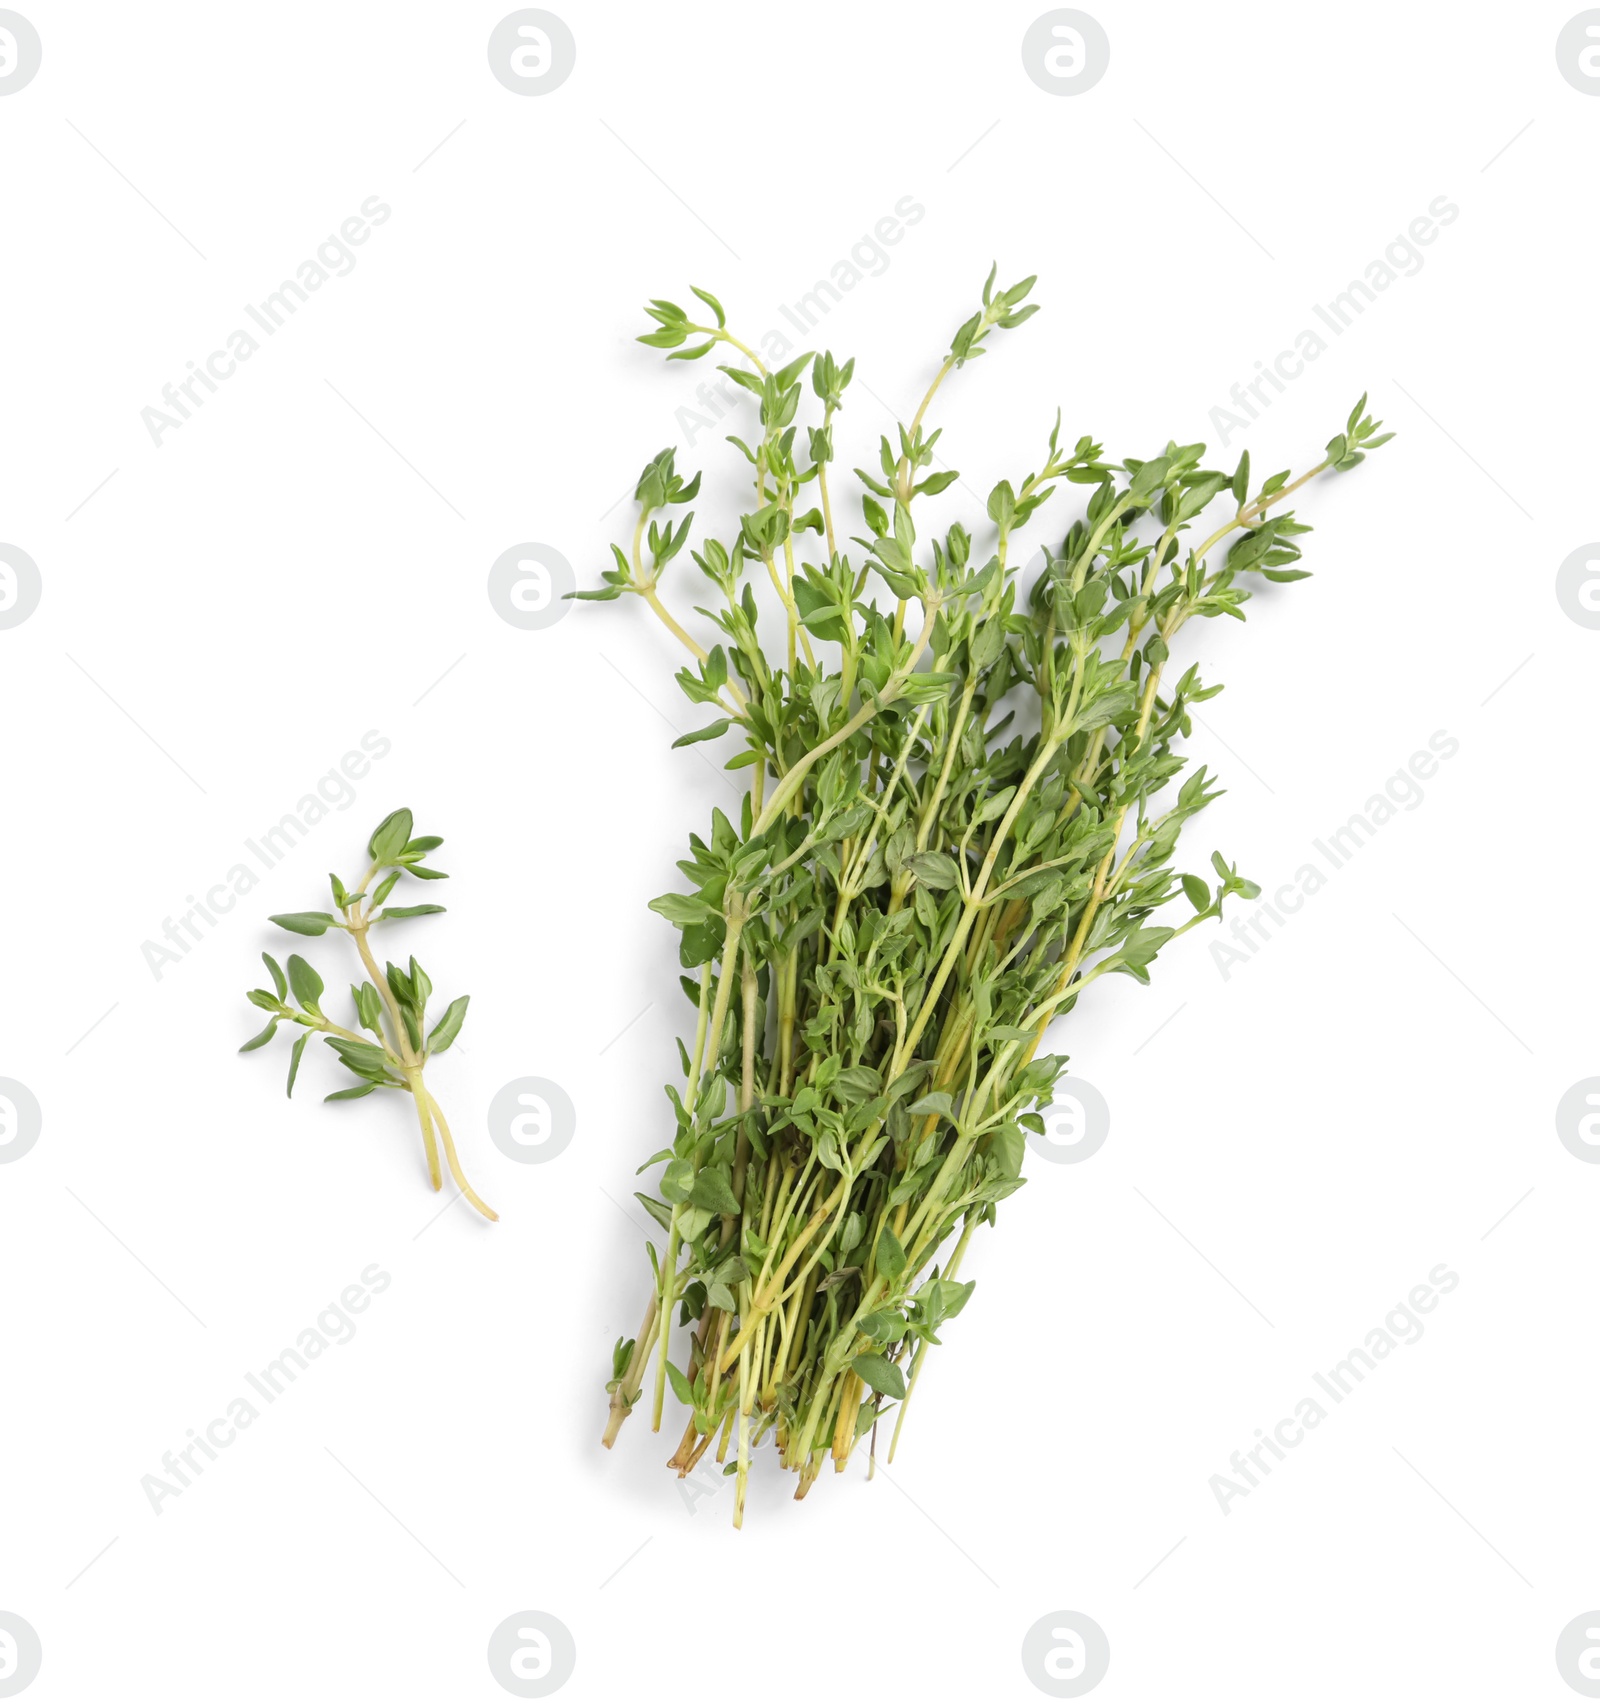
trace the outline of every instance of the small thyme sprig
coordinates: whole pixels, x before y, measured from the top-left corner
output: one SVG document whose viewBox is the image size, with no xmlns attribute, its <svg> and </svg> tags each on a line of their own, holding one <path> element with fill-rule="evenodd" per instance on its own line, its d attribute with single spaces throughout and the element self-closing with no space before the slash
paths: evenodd
<svg viewBox="0 0 1600 1708">
<path fill-rule="evenodd" d="M 286 1091 L 292 1096 L 305 1046 L 313 1033 L 321 1034 L 357 1083 L 330 1094 L 324 1101 L 352 1101 L 384 1088 L 407 1091 L 414 1100 L 433 1190 L 441 1188 L 440 1146 L 452 1178 L 468 1202 L 491 1222 L 499 1218 L 467 1182 L 443 1110 L 424 1082 L 424 1064 L 456 1041 L 471 998 L 455 997 L 429 1031 L 425 1016 L 433 983 L 413 955 L 404 971 L 392 963 L 380 970 L 367 938 L 375 923 L 445 912 L 438 904 L 383 905 L 403 876 L 435 881 L 448 876 L 421 863 L 443 840 L 436 836 L 413 836 L 413 813 L 403 808 L 389 815 L 374 831 L 368 845 L 369 866 L 351 892 L 335 873 L 329 878 L 336 913 L 310 912 L 271 916 L 273 923 L 296 936 L 319 937 L 331 930 L 346 932 L 354 944 L 368 978 L 350 989 L 359 1031 L 336 1025 L 323 1011 L 324 980 L 298 953 L 289 955 L 286 970 L 269 954 L 262 954 L 275 988 L 248 991 L 248 1000 L 272 1016 L 264 1030 L 241 1047 L 241 1054 L 268 1044 L 283 1020 L 304 1029 L 291 1050 Z"/>
<path fill-rule="evenodd" d="M 689 541 L 694 515 L 670 516 L 700 490 L 663 450 L 640 475 L 631 544 L 581 600 L 640 599 L 692 655 L 678 685 L 714 719 L 674 745 L 737 735 L 748 791 L 734 820 L 717 810 L 680 865 L 690 889 L 650 903 L 679 933 L 684 988 L 696 1011 L 692 1046 L 679 1043 L 684 1085 L 668 1087 L 676 1131 L 644 1167 L 663 1166 L 656 1192 L 636 1196 L 665 1231 L 639 1333 L 612 1348 L 606 1446 L 647 1391 L 658 1430 L 668 1385 L 689 1416 L 670 1466 L 686 1477 L 710 1449 L 737 1474 L 734 1523 L 741 1523 L 752 1448 L 769 1432 L 804 1496 L 828 1456 L 840 1470 L 889 1404 L 909 1401 L 928 1349 L 966 1304 L 974 1282 L 956 1280 L 974 1233 L 1020 1185 L 1027 1133 L 1038 1133 L 1068 1058 L 1038 1054 L 1047 1029 L 1108 972 L 1146 982 L 1159 950 L 1259 888 L 1217 852 L 1205 877 L 1172 864 L 1181 828 L 1220 793 L 1204 768 L 1179 781 L 1194 706 L 1220 692 L 1192 666 L 1165 682 L 1178 635 L 1192 618 L 1243 617 L 1251 577 L 1294 582 L 1305 526 L 1281 506 L 1317 475 L 1352 468 L 1388 438 L 1360 400 L 1315 466 L 1252 483 L 1248 453 L 1231 472 L 1204 466 L 1205 445 L 1169 442 L 1154 456 L 1111 461 L 1091 437 L 1063 444 L 1059 413 L 1037 472 L 995 484 L 977 526 L 929 529 L 926 502 L 956 482 L 924 420 L 943 382 L 1032 315 L 1032 277 L 998 292 L 991 272 L 979 308 L 957 331 L 911 421 L 880 441 L 877 470 L 856 469 L 865 534 L 840 540 L 833 491 L 836 422 L 855 364 L 808 353 L 774 366 L 730 331 L 718 299 L 694 286 L 716 324 L 655 298 L 644 342 L 682 361 L 736 351 L 746 363 L 721 368 L 757 404 L 759 432 L 729 439 L 749 465 L 754 500 L 690 555 L 713 588 L 719 643 L 707 648 L 665 606 L 660 584 Z M 1068 485 L 1090 488 L 1086 513 L 1052 534 L 1037 576 L 1019 579 L 1017 537 L 1036 512 Z M 765 646 L 758 597 L 772 590 L 782 616 L 782 650 Z M 1210 505 L 1228 510 L 1200 545 L 1187 544 Z M 807 365 L 821 420 L 799 422 Z M 1181 898 L 1192 911 L 1175 926 L 1151 917 Z M 894 598 L 886 611 L 865 596 L 874 573 Z M 686 1355 L 670 1360 L 672 1334 L 687 1328 Z"/>
</svg>

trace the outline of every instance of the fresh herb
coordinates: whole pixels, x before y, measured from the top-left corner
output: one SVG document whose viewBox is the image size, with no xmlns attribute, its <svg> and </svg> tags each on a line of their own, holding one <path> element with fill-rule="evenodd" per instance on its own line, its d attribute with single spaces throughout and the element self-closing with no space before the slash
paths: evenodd
<svg viewBox="0 0 1600 1708">
<path fill-rule="evenodd" d="M 318 1032 L 355 1081 L 324 1100 L 353 1101 L 385 1088 L 408 1092 L 414 1101 L 433 1190 L 441 1188 L 440 1147 L 459 1192 L 490 1222 L 499 1218 L 466 1181 L 443 1110 L 424 1082 L 423 1069 L 431 1057 L 448 1049 L 460 1033 L 470 998 L 457 996 L 429 1027 L 426 1013 L 433 983 L 413 955 L 404 970 L 391 962 L 381 971 L 367 939 L 374 924 L 445 912 L 440 904 L 385 905 L 401 879 L 440 880 L 448 875 L 423 863 L 443 838 L 413 835 L 413 814 L 404 807 L 386 817 L 368 841 L 369 866 L 352 891 L 330 873 L 334 913 L 321 911 L 272 915 L 272 922 L 293 935 L 317 938 L 333 930 L 348 934 L 368 976 L 350 989 L 358 1031 L 335 1024 L 323 1012 L 324 981 L 300 954 L 288 955 L 286 969 L 269 954 L 263 954 L 274 988 L 248 991 L 248 1000 L 271 1016 L 266 1028 L 241 1047 L 241 1054 L 269 1043 L 283 1021 L 302 1028 L 291 1049 L 286 1090 L 292 1095 L 306 1044 Z"/>
<path fill-rule="evenodd" d="M 751 1449 L 768 1433 L 804 1495 L 829 1453 L 839 1468 L 889 1404 L 909 1400 L 929 1348 L 966 1305 L 974 1283 L 957 1279 L 974 1232 L 1019 1185 L 1027 1132 L 1038 1132 L 1067 1058 L 1037 1053 L 1048 1027 L 1108 972 L 1145 982 L 1163 946 L 1259 889 L 1218 853 L 1205 873 L 1179 873 L 1172 862 L 1181 827 L 1220 792 L 1203 768 L 1178 784 L 1193 707 L 1220 690 L 1168 661 L 1190 618 L 1243 615 L 1252 579 L 1295 581 L 1306 528 L 1282 504 L 1321 472 L 1349 469 L 1386 438 L 1360 401 L 1314 467 L 1252 483 L 1248 452 L 1231 472 L 1207 467 L 1200 443 L 1112 463 L 1089 437 L 1063 445 L 1058 414 L 1039 470 L 992 487 L 985 522 L 930 532 L 925 501 L 957 482 L 924 419 L 944 379 L 1032 315 L 1031 278 L 997 293 L 992 271 L 977 312 L 960 327 L 916 414 L 858 475 L 864 533 L 840 540 L 833 489 L 836 424 L 855 364 L 809 353 L 773 370 L 730 332 L 717 299 L 696 289 L 715 322 L 657 298 L 643 342 L 695 360 L 728 345 L 745 359 L 722 369 L 759 407 L 759 434 L 731 440 L 751 467 L 751 508 L 689 554 L 715 594 L 717 645 L 703 647 L 662 603 L 661 581 L 689 541 L 695 492 L 666 449 L 640 475 L 633 541 L 586 599 L 641 598 L 693 655 L 677 682 L 713 719 L 676 745 L 737 733 L 750 786 L 736 824 L 718 810 L 681 865 L 690 887 L 650 904 L 682 933 L 683 986 L 697 1013 L 692 1048 L 680 1044 L 685 1086 L 667 1088 L 677 1125 L 655 1193 L 638 1197 L 666 1233 L 639 1336 L 613 1349 L 608 1446 L 653 1375 L 652 1424 L 660 1428 L 667 1383 L 690 1415 L 670 1464 L 685 1476 L 711 1447 L 737 1476 L 734 1523 L 741 1523 Z M 1064 483 L 1089 488 L 1086 514 L 1053 538 L 1036 578 L 1022 584 L 1018 535 Z M 774 595 L 786 638 L 776 657 L 763 645 L 758 587 Z M 873 572 L 894 598 L 887 610 L 865 596 Z M 1222 514 L 1197 545 L 1186 540 L 1214 504 Z M 1157 910 L 1182 899 L 1189 917 L 1160 925 Z M 808 366 L 815 424 L 798 422 Z M 686 1352 L 672 1360 L 674 1325 L 689 1330 Z"/>
</svg>

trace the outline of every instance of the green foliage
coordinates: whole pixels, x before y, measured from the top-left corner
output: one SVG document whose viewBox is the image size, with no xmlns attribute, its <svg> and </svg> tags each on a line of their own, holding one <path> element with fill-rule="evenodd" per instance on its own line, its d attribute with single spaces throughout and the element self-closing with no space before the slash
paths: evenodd
<svg viewBox="0 0 1600 1708">
<path fill-rule="evenodd" d="M 1388 438 L 1359 402 L 1322 461 L 1297 478 L 1207 467 L 1204 445 L 1169 441 L 1150 456 L 1111 461 L 1091 437 L 1064 442 L 1058 415 L 1036 471 L 993 481 L 981 517 L 949 509 L 956 480 L 924 418 L 942 382 L 1032 315 L 1032 277 L 998 291 L 993 270 L 911 421 L 882 439 L 850 505 L 837 492 L 836 434 L 856 367 L 823 352 L 773 370 L 733 335 L 713 298 L 714 322 L 657 298 L 644 342 L 692 359 L 726 347 L 745 359 L 722 369 L 746 394 L 755 425 L 729 438 L 747 466 L 751 496 L 688 556 L 709 584 L 713 647 L 693 639 L 661 600 L 691 533 L 692 513 L 674 513 L 699 491 L 665 450 L 640 475 L 631 550 L 618 546 L 593 598 L 640 597 L 692 653 L 678 685 L 713 721 L 679 742 L 721 742 L 748 785 L 740 810 L 689 836 L 681 886 L 650 905 L 677 933 L 696 1025 L 681 1049 L 685 1084 L 667 1088 L 674 1124 L 656 1196 L 638 1196 L 667 1234 L 644 1332 L 612 1354 L 610 1442 L 654 1370 L 653 1419 L 659 1428 L 667 1385 L 691 1414 L 673 1464 L 683 1473 L 710 1447 L 737 1452 L 738 1520 L 751 1448 L 768 1434 L 805 1493 L 829 1450 L 841 1467 L 884 1406 L 908 1399 L 926 1352 L 972 1291 L 955 1277 L 973 1234 L 1021 1184 L 1026 1134 L 1052 1099 L 1067 1058 L 1039 1053 L 1047 1032 L 1108 972 L 1143 982 L 1173 940 L 1259 891 L 1218 853 L 1209 879 L 1178 871 L 1174 854 L 1183 828 L 1221 791 L 1180 752 L 1196 706 L 1220 690 L 1172 660 L 1191 618 L 1243 617 L 1256 585 L 1300 579 L 1302 524 L 1284 502 L 1316 474 L 1352 467 Z M 1018 536 L 1074 485 L 1088 489 L 1083 514 L 1046 523 L 1042 555 Z M 688 1359 L 668 1363 L 673 1327 L 687 1325 Z M 767 645 L 763 600 L 782 626 L 782 644 Z"/>
<path fill-rule="evenodd" d="M 273 1016 L 265 1029 L 240 1048 L 252 1052 L 270 1041 L 282 1021 L 301 1029 L 292 1047 L 286 1090 L 292 1096 L 308 1038 L 318 1033 L 355 1082 L 328 1095 L 324 1101 L 353 1101 L 380 1089 L 399 1089 L 414 1100 L 434 1190 L 441 1187 L 440 1146 L 453 1179 L 474 1207 L 491 1220 L 498 1219 L 466 1181 L 441 1109 L 424 1082 L 423 1070 L 430 1057 L 449 1048 L 461 1031 L 470 998 L 457 996 L 427 1032 L 427 1006 L 433 984 L 414 956 L 405 972 L 391 964 L 380 972 L 368 946 L 368 932 L 379 922 L 445 912 L 436 904 L 381 907 L 401 879 L 438 880 L 447 875 L 421 863 L 443 842 L 439 836 L 414 836 L 413 813 L 403 807 L 385 818 L 368 839 L 369 866 L 352 892 L 335 873 L 328 878 L 337 913 L 309 912 L 272 916 L 273 923 L 293 934 L 309 938 L 333 931 L 347 934 L 368 975 L 362 984 L 349 986 L 356 1023 L 370 1038 L 333 1022 L 321 1007 L 326 988 L 320 972 L 298 953 L 288 956 L 286 970 L 269 954 L 262 955 L 274 987 L 247 992 L 249 1002 Z"/>
</svg>

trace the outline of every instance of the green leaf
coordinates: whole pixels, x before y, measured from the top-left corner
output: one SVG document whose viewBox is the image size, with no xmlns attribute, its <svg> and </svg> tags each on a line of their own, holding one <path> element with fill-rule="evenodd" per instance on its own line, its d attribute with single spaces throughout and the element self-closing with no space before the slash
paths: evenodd
<svg viewBox="0 0 1600 1708">
<path fill-rule="evenodd" d="M 380 1088 L 378 1084 L 371 1082 L 367 1082 L 358 1086 L 350 1087 L 326 1096 L 323 1101 L 342 1101 L 359 1099 L 368 1095 Z"/>
<path fill-rule="evenodd" d="M 386 965 L 385 980 L 391 992 L 398 1002 L 404 1006 L 414 1005 L 415 995 L 409 976 L 391 962 Z"/>
<path fill-rule="evenodd" d="M 947 698 L 958 679 L 953 672 L 916 672 L 905 677 L 900 696 L 912 705 L 935 704 Z"/>
<path fill-rule="evenodd" d="M 890 1280 L 897 1278 L 906 1269 L 907 1255 L 901 1243 L 891 1227 L 885 1225 L 880 1233 L 876 1250 L 876 1262 L 879 1273 Z"/>
<path fill-rule="evenodd" d="M 666 1367 L 667 1374 L 675 1395 L 682 1404 L 691 1407 L 694 1403 L 692 1387 L 687 1378 L 675 1365 L 667 1360 Z"/>
<path fill-rule="evenodd" d="M 709 1166 L 700 1170 L 696 1176 L 689 1194 L 689 1202 L 722 1215 L 738 1215 L 742 1206 L 734 1195 L 728 1175 L 721 1166 Z"/>
<path fill-rule="evenodd" d="M 319 912 L 304 912 L 269 916 L 271 922 L 292 933 L 310 937 L 320 936 L 339 923 L 332 914 Z"/>
<path fill-rule="evenodd" d="M 690 745 L 715 739 L 725 734 L 731 726 L 731 719 L 724 718 L 693 732 L 681 736 L 671 744 L 674 749 Z"/>
<path fill-rule="evenodd" d="M 694 295 L 709 306 L 713 311 L 719 329 L 725 327 L 726 323 L 725 313 L 718 299 L 709 292 L 691 284 L 690 288 Z"/>
<path fill-rule="evenodd" d="M 891 1344 L 903 1337 L 906 1327 L 904 1318 L 898 1312 L 889 1310 L 878 1310 L 858 1320 L 855 1326 L 858 1333 L 864 1335 L 877 1344 Z"/>
<path fill-rule="evenodd" d="M 1168 477 L 1171 465 L 1171 458 L 1163 456 L 1139 464 L 1130 482 L 1129 493 L 1131 498 L 1141 502 L 1148 502 L 1165 482 Z"/>
<path fill-rule="evenodd" d="M 451 1002 L 428 1036 L 427 1049 L 430 1054 L 436 1054 L 448 1049 L 458 1036 L 466 1015 L 470 997 L 462 995 Z"/>
<path fill-rule="evenodd" d="M 1025 1152 L 1025 1141 L 1021 1129 L 1007 1122 L 993 1133 L 989 1141 L 988 1155 L 996 1164 L 1000 1177 L 1006 1179 L 1016 1179 L 1020 1174 Z"/>
<path fill-rule="evenodd" d="M 1009 481 L 1002 480 L 993 489 L 987 502 L 987 514 L 996 524 L 1002 534 L 1010 532 L 1016 509 L 1016 494 Z"/>
<path fill-rule="evenodd" d="M 834 1082 L 835 1099 L 842 1105 L 859 1104 L 875 1098 L 882 1090 L 882 1076 L 876 1069 L 863 1065 L 841 1071 Z"/>
<path fill-rule="evenodd" d="M 268 968 L 272 976 L 277 996 L 280 1001 L 287 995 L 288 989 L 284 973 L 278 962 L 269 954 L 263 953 L 262 959 Z"/>
<path fill-rule="evenodd" d="M 665 1229 L 670 1229 L 671 1213 L 669 1206 L 636 1190 L 634 1196 L 655 1220 Z"/>
<path fill-rule="evenodd" d="M 377 1045 L 333 1035 L 325 1035 L 330 1048 L 350 1070 L 364 1077 L 384 1081 L 390 1080 L 387 1051 Z"/>
<path fill-rule="evenodd" d="M 913 855 L 907 863 L 917 880 L 930 890 L 943 891 L 956 887 L 960 883 L 961 870 L 954 858 L 948 854 L 931 851 Z"/>
<path fill-rule="evenodd" d="M 312 1034 L 307 1031 L 303 1031 L 296 1040 L 291 1052 L 286 1091 L 286 1096 L 291 1097 L 302 1057 Z"/>
<path fill-rule="evenodd" d="M 368 981 L 357 987 L 352 985 L 352 995 L 359 1021 L 363 1028 L 382 1037 L 382 1001 L 379 991 Z"/>
<path fill-rule="evenodd" d="M 852 1368 L 869 1388 L 897 1400 L 904 1400 L 906 1391 L 902 1373 L 898 1367 L 881 1354 L 869 1352 L 859 1355 L 852 1360 Z"/>
<path fill-rule="evenodd" d="M 409 906 L 385 909 L 376 915 L 376 919 L 408 918 L 442 913 L 448 910 L 440 904 L 418 904 Z"/>
<path fill-rule="evenodd" d="M 272 1039 L 278 1026 L 278 1019 L 274 1018 L 268 1024 L 264 1030 L 256 1035 L 240 1048 L 239 1053 L 245 1053 L 260 1048 Z"/>
<path fill-rule="evenodd" d="M 982 804 L 972 818 L 972 824 L 980 826 L 1003 816 L 1015 794 L 1015 787 L 1010 787 L 991 797 Z"/>
<path fill-rule="evenodd" d="M 940 1322 L 954 1318 L 965 1308 L 976 1286 L 976 1280 L 958 1283 L 943 1279 L 933 1279 L 918 1293 L 919 1300 L 926 1295 L 925 1309 L 928 1316 Z"/>
<path fill-rule="evenodd" d="M 369 840 L 368 853 L 375 865 L 391 866 L 400 856 L 411 839 L 413 830 L 413 817 L 410 809 L 402 808 L 392 813 L 381 822 Z"/>
<path fill-rule="evenodd" d="M 656 898 L 648 903 L 649 908 L 681 928 L 704 923 L 710 916 L 711 911 L 707 903 L 698 898 L 674 894 L 668 894 Z"/>
<path fill-rule="evenodd" d="M 692 1163 L 687 1158 L 676 1158 L 665 1168 L 660 1186 L 662 1197 L 670 1204 L 677 1205 L 689 1200 L 694 1182 L 694 1171 Z"/>
<path fill-rule="evenodd" d="M 296 953 L 288 958 L 288 974 L 290 986 L 297 1001 L 309 1012 L 319 1014 L 318 1002 L 324 991 L 323 980 L 313 967 Z"/>
</svg>

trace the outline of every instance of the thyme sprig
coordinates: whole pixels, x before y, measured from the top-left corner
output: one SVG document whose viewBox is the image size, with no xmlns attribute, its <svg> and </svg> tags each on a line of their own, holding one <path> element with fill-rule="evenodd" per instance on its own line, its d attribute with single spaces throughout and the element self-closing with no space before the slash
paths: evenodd
<svg viewBox="0 0 1600 1708">
<path fill-rule="evenodd" d="M 249 990 L 248 1000 L 271 1016 L 266 1027 L 241 1047 L 241 1054 L 265 1046 L 283 1021 L 302 1028 L 291 1049 L 286 1091 L 292 1095 L 307 1041 L 320 1034 L 355 1081 L 324 1101 L 355 1101 L 383 1088 L 405 1091 L 413 1098 L 433 1190 L 442 1188 L 440 1153 L 463 1197 L 490 1222 L 499 1219 L 466 1180 L 444 1112 L 423 1078 L 426 1063 L 453 1045 L 463 1025 L 470 998 L 462 995 L 451 1001 L 429 1030 L 426 1016 L 433 983 L 414 955 L 404 970 L 390 962 L 381 970 L 369 944 L 369 933 L 377 923 L 446 912 L 440 904 L 384 905 L 402 879 L 441 880 L 448 875 L 422 863 L 443 841 L 439 836 L 413 836 L 413 814 L 404 807 L 386 817 L 368 840 L 369 865 L 352 890 L 330 873 L 330 885 L 335 912 L 305 912 L 271 916 L 274 925 L 305 938 L 341 930 L 351 939 L 367 976 L 363 983 L 350 986 L 357 1030 L 337 1025 L 323 1011 L 324 981 L 299 953 L 288 956 L 286 969 L 270 954 L 263 954 L 274 988 Z"/>
<path fill-rule="evenodd" d="M 1252 483 L 1248 452 L 1231 472 L 1206 467 L 1204 445 L 1169 442 L 1153 456 L 1111 462 L 1091 437 L 1064 443 L 1058 414 L 1036 471 L 993 485 L 983 522 L 931 531 L 919 517 L 959 476 L 940 462 L 926 416 L 946 378 L 1032 315 L 1032 277 L 997 292 L 992 270 L 977 311 L 958 329 L 913 418 L 879 443 L 876 470 L 857 469 L 863 534 L 839 538 L 834 433 L 855 365 L 809 352 L 776 369 L 730 331 L 718 300 L 695 287 L 716 324 L 655 298 L 645 342 L 681 360 L 738 352 L 722 370 L 757 403 L 759 434 L 731 440 L 750 469 L 751 507 L 689 554 L 717 597 L 702 613 L 721 635 L 707 648 L 666 607 L 660 587 L 689 542 L 699 478 L 684 479 L 669 448 L 641 473 L 632 541 L 585 599 L 641 598 L 692 656 L 677 683 L 713 720 L 674 745 L 737 734 L 750 781 L 736 824 L 719 809 L 680 865 L 690 887 L 650 904 L 680 931 L 684 989 L 696 1012 L 693 1046 L 680 1043 L 683 1088 L 668 1086 L 676 1134 L 644 1167 L 661 1167 L 659 1187 L 639 1200 L 666 1232 L 639 1334 L 613 1348 L 607 1446 L 649 1385 L 652 1427 L 661 1428 L 667 1385 L 689 1415 L 670 1465 L 686 1476 L 711 1448 L 738 1478 L 733 1521 L 741 1524 L 752 1448 L 769 1432 L 802 1497 L 829 1455 L 840 1470 L 889 1404 L 908 1401 L 929 1348 L 968 1302 L 974 1282 L 958 1279 L 974 1232 L 1019 1185 L 1027 1132 L 1038 1131 L 1068 1058 L 1039 1053 L 1048 1028 L 1108 972 L 1147 980 L 1165 946 L 1259 889 L 1218 852 L 1207 872 L 1179 872 L 1172 863 L 1182 826 L 1221 792 L 1203 767 L 1180 781 L 1193 707 L 1220 691 L 1189 665 L 1171 683 L 1173 645 L 1191 618 L 1243 617 L 1252 577 L 1293 582 L 1307 531 L 1284 502 L 1321 473 L 1352 468 L 1388 438 L 1360 401 L 1314 466 Z M 1018 575 L 1020 531 L 1068 485 L 1088 487 L 1088 501 L 1025 587 Z M 760 589 L 775 599 L 785 635 L 779 655 L 763 646 Z M 817 421 L 798 423 L 808 367 Z M 894 598 L 886 609 L 865 595 L 873 574 Z M 1226 508 L 1198 545 L 1188 543 L 1214 505 Z M 1158 911 L 1182 898 L 1188 917 L 1157 924 Z M 690 1332 L 675 1363 L 673 1327 Z"/>
</svg>

